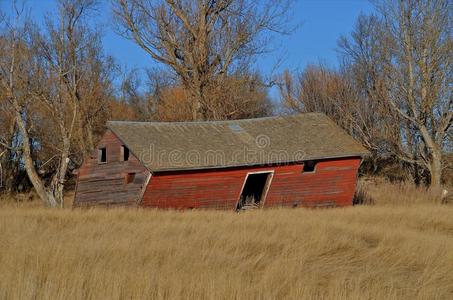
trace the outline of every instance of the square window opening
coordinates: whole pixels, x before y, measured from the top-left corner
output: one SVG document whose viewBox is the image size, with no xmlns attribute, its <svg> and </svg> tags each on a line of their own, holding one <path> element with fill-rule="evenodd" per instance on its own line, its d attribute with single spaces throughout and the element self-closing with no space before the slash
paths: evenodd
<svg viewBox="0 0 453 300">
<path fill-rule="evenodd" d="M 306 173 L 315 172 L 317 162 L 312 160 L 308 161 L 305 161 L 303 167 L 303 172 Z"/>
<path fill-rule="evenodd" d="M 106 163 L 107 161 L 106 149 L 105 147 L 103 148 L 98 149 L 98 163 Z"/>
<path fill-rule="evenodd" d="M 129 150 L 126 146 L 122 145 L 121 148 L 121 160 L 124 161 L 128 161 L 129 159 L 130 154 Z"/>
</svg>

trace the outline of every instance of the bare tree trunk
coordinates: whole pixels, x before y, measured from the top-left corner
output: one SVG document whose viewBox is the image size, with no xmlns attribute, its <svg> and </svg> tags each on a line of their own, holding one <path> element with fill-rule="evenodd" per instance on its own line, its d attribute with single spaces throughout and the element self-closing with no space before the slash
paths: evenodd
<svg viewBox="0 0 453 300">
<path fill-rule="evenodd" d="M 15 119 L 13 115 L 13 119 L 8 123 L 9 125 L 6 130 L 6 138 L 3 138 L 6 149 L 2 151 L 0 149 L 0 190 L 2 187 L 7 194 L 11 194 L 18 174 L 19 169 L 18 166 L 19 162 L 17 158 L 13 159 L 14 155 L 14 150 L 6 148 L 7 147 L 14 148 L 14 139 L 17 134 L 17 129 Z"/>
<path fill-rule="evenodd" d="M 62 152 L 60 156 L 60 161 L 59 168 L 54 176 L 52 181 L 51 188 L 52 193 L 58 204 L 62 207 L 64 206 L 64 187 L 65 179 L 68 167 L 70 147 L 70 139 L 68 134 L 63 124 L 61 124 L 60 127 L 61 132 L 63 141 L 63 147 Z"/>
<path fill-rule="evenodd" d="M 16 113 L 15 119 L 19 129 L 20 133 L 22 136 L 23 150 L 22 154 L 27 174 L 35 190 L 38 195 L 43 201 L 47 206 L 56 207 L 57 205 L 57 201 L 53 195 L 47 191 L 41 179 L 38 175 L 35 168 L 31 155 L 31 151 L 30 142 L 29 136 L 20 112 L 20 108 L 14 100 L 13 102 L 15 107 Z"/>
<path fill-rule="evenodd" d="M 432 187 L 436 188 L 441 186 L 442 168 L 442 160 L 440 150 L 437 154 L 437 152 L 433 152 L 429 170 L 430 170 L 431 183 L 431 187 Z"/>
<path fill-rule="evenodd" d="M 200 103 L 197 96 L 192 96 L 192 120 L 195 121 L 199 120 L 199 115 Z"/>
<path fill-rule="evenodd" d="M 94 143 L 93 131 L 92 127 L 91 122 L 87 122 L 86 125 L 86 131 L 87 137 L 85 151 L 84 155 L 93 151 L 95 146 Z"/>
<path fill-rule="evenodd" d="M 193 85 L 195 86 L 191 87 L 189 85 L 189 91 L 190 89 L 192 91 L 191 95 L 192 99 L 192 120 L 195 121 L 204 119 L 204 117 L 202 113 L 203 93 L 203 89 L 200 82 L 197 79 Z"/>
<path fill-rule="evenodd" d="M 428 169 L 430 174 L 430 178 L 431 186 L 435 188 L 441 186 L 442 164 L 442 156 L 441 151 L 438 146 L 432 138 L 428 130 L 425 126 L 420 126 L 420 132 L 425 143 L 429 151 L 429 155 L 427 165 L 428 163 Z"/>
</svg>

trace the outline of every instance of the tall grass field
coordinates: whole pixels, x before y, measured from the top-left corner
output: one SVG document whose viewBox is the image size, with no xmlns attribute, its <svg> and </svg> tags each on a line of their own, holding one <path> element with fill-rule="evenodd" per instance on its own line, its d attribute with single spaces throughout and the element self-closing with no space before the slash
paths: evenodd
<svg viewBox="0 0 453 300">
<path fill-rule="evenodd" d="M 373 190 L 374 204 L 346 208 L 324 209 L 279 209 L 257 210 L 241 213 L 221 211 L 172 211 L 128 209 L 58 210 L 47 209 L 25 204 L 6 203 L 0 209 L 0 299 L 453 299 L 453 205 L 439 204 L 421 191 L 412 191 L 414 203 L 403 197 L 412 193 L 402 187 L 390 186 Z"/>
</svg>

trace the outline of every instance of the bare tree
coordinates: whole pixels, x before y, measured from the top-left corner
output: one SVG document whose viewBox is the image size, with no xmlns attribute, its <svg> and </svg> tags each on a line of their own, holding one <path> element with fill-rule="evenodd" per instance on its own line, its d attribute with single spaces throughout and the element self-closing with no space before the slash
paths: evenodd
<svg viewBox="0 0 453 300">
<path fill-rule="evenodd" d="M 389 109 L 372 100 L 361 93 L 361 89 L 357 87 L 353 72 L 346 67 L 339 70 L 330 69 L 322 65 L 309 65 L 304 71 L 292 76 L 287 70 L 283 75 L 279 87 L 284 107 L 290 112 L 323 112 L 351 135 L 363 144 L 373 155 L 367 161 L 369 171 L 376 173 L 382 171 L 382 161 L 389 162 L 389 150 L 395 142 L 399 140 L 399 124 L 392 121 L 394 117 Z"/>
<path fill-rule="evenodd" d="M 192 120 L 214 118 L 215 105 L 210 102 L 214 96 L 209 94 L 230 75 L 248 68 L 253 57 L 268 50 L 269 38 L 269 32 L 284 32 L 290 0 L 280 0 L 255 1 L 247 0 L 203 0 L 199 1 L 191 0 L 158 0 L 154 1 L 134 0 L 115 0 L 114 11 L 119 27 L 119 32 L 125 37 L 133 40 L 150 55 L 152 59 L 172 69 L 178 76 L 184 87 L 189 92 Z"/>
<path fill-rule="evenodd" d="M 310 65 L 294 79 L 292 75 L 287 71 L 284 74 L 282 84 L 280 86 L 280 92 L 283 97 L 283 103 L 290 111 L 301 112 L 323 112 L 334 120 L 342 127 L 361 141 L 369 150 L 374 150 L 377 146 L 373 138 L 377 137 L 375 136 L 373 123 L 375 114 L 372 107 L 367 106 L 367 104 L 357 93 L 352 83 L 348 79 L 346 74 L 331 70 L 323 66 Z"/>
<path fill-rule="evenodd" d="M 91 154 L 98 140 L 105 130 L 105 124 L 109 116 L 109 102 L 114 96 L 113 76 L 117 74 L 115 62 L 112 57 L 105 55 L 102 47 L 100 34 L 96 30 L 80 29 L 83 30 L 84 40 L 79 42 L 77 67 L 79 68 L 78 83 L 78 98 L 80 110 L 78 117 L 76 140 L 74 146 L 74 151 L 79 152 L 79 157 L 82 158 L 87 155 Z"/>
<path fill-rule="evenodd" d="M 371 81 L 367 86 L 367 92 L 383 105 L 388 105 L 401 119 L 400 127 L 403 133 L 399 150 L 394 152 L 402 160 L 424 169 L 429 173 L 431 185 L 435 187 L 441 185 L 442 163 L 442 153 L 452 129 L 453 115 L 452 76 L 453 51 L 452 28 L 452 2 L 445 0 L 426 0 L 390 1 L 383 0 L 376 3 L 380 15 L 368 17 L 369 30 L 364 30 L 360 23 L 350 39 L 342 39 L 340 45 L 350 63 L 357 65 L 362 70 L 361 77 Z M 377 54 L 370 57 L 369 53 Z"/>
<path fill-rule="evenodd" d="M 258 75 L 254 74 L 234 74 L 236 75 L 226 77 L 223 82 L 209 87 L 208 92 L 212 99 L 206 103 L 209 113 L 206 117 L 209 119 L 219 120 L 226 119 L 240 119 L 266 116 L 271 114 L 273 107 L 263 83 Z M 162 87 L 158 93 L 154 95 L 155 107 L 153 117 L 159 120 L 172 121 L 187 121 L 192 120 L 190 101 L 190 96 L 187 90 L 183 86 L 171 85 L 170 86 Z"/>
<path fill-rule="evenodd" d="M 95 1 L 87 0 L 82 1 L 70 0 L 62 0 L 59 4 L 59 17 L 58 24 L 54 24 L 51 18 L 47 19 L 46 31 L 40 32 L 37 27 L 25 22 L 23 26 L 15 25 L 9 27 L 9 42 L 6 51 L 8 55 L 2 55 L 0 81 L 6 93 L 6 98 L 11 112 L 14 116 L 20 135 L 21 144 L 20 148 L 23 162 L 29 178 L 40 198 L 48 205 L 53 207 L 64 204 L 63 191 L 68 168 L 75 134 L 80 121 L 80 106 L 84 102 L 82 85 L 87 74 L 87 70 L 91 57 L 88 52 L 92 49 L 93 37 L 87 29 L 84 23 L 84 19 L 88 11 L 95 6 Z M 39 127 L 44 127 L 53 141 L 53 155 L 45 162 L 35 159 L 33 148 L 41 148 L 46 146 L 46 140 L 37 141 L 32 138 L 33 134 Z M 41 177 L 43 166 L 50 162 L 54 163 L 53 173 L 48 180 Z"/>
<path fill-rule="evenodd" d="M 207 116 L 211 119 L 219 120 L 224 119 L 238 119 L 262 117 L 271 115 L 273 110 L 273 105 L 267 93 L 267 87 L 262 77 L 258 74 L 245 71 L 241 73 L 236 73 L 229 76 L 211 86 L 209 93 L 211 100 L 208 104 L 213 115 Z"/>
</svg>

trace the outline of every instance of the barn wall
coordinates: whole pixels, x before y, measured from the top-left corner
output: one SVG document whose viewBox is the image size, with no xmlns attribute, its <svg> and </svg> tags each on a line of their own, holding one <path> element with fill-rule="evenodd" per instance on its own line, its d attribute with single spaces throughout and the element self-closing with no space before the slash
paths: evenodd
<svg viewBox="0 0 453 300">
<path fill-rule="evenodd" d="M 180 208 L 202 208 L 235 209 L 247 172 L 266 171 L 274 171 L 274 175 L 266 198 L 265 207 L 280 206 L 340 206 L 351 205 L 356 185 L 357 173 L 360 162 L 360 158 L 329 160 L 318 162 L 315 173 L 304 173 L 302 164 L 269 167 L 221 169 L 206 171 L 176 172 L 158 173 L 154 174 L 146 189 L 141 205 L 145 207 Z"/>
<path fill-rule="evenodd" d="M 121 161 L 121 150 L 122 142 L 109 129 L 103 137 L 98 145 L 98 149 L 106 146 L 107 163 L 98 163 L 97 148 L 92 154 L 84 163 L 78 172 L 78 178 L 74 203 L 74 207 L 98 205 L 104 205 L 111 206 L 120 205 L 125 206 L 132 205 L 136 205 L 138 199 L 141 195 L 142 188 L 149 173 L 136 157 L 131 153 L 128 161 Z M 136 173 L 135 178 L 131 183 L 126 183 L 125 178 L 128 173 Z"/>
</svg>

